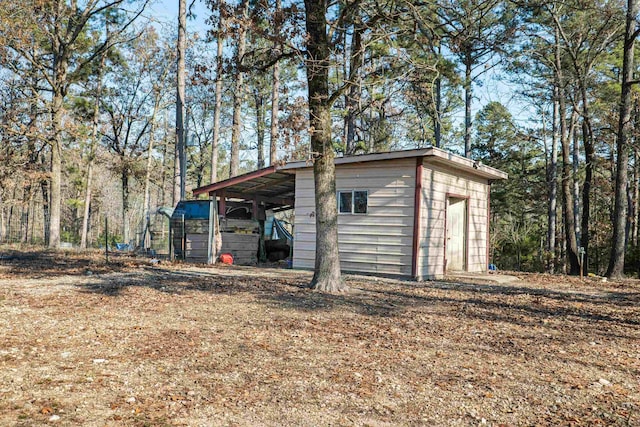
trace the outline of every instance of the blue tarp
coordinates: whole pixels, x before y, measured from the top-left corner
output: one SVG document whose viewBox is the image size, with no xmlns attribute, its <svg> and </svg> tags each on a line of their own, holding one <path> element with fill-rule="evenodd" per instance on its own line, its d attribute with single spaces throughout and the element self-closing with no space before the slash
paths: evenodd
<svg viewBox="0 0 640 427">
<path fill-rule="evenodd" d="M 190 201 L 180 201 L 177 205 L 173 212 L 172 217 L 174 219 L 182 219 L 183 214 L 185 220 L 194 219 L 208 219 L 210 210 L 210 200 L 192 200 Z"/>
<path fill-rule="evenodd" d="M 293 237 L 291 233 L 285 228 L 283 223 L 275 218 L 273 220 L 273 227 L 272 238 L 277 240 L 278 239 L 285 239 L 289 242 L 293 242 Z"/>
</svg>

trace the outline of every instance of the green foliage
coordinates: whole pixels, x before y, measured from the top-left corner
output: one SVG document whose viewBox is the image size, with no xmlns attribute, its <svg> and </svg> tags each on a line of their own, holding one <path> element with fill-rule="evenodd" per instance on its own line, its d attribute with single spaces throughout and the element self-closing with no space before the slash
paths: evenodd
<svg viewBox="0 0 640 427">
<path fill-rule="evenodd" d="M 65 242 L 69 242 L 74 244 L 78 244 L 80 240 L 78 234 L 72 231 L 64 229 L 61 233 L 61 241 Z"/>
<path fill-rule="evenodd" d="M 477 128 L 475 141 L 472 147 L 472 154 L 474 158 L 508 173 L 509 179 L 492 184 L 491 198 L 493 237 L 493 247 L 494 263 L 503 269 L 530 270 L 538 270 L 542 267 L 541 241 L 544 235 L 544 224 L 541 219 L 545 216 L 545 199 L 544 164 L 541 160 L 542 153 L 535 138 L 522 132 L 515 124 L 511 113 L 499 102 L 491 102 L 478 112 L 476 119 Z"/>
<path fill-rule="evenodd" d="M 108 246 L 110 250 L 114 250 L 116 246 L 116 243 L 123 243 L 123 236 L 120 234 L 110 232 L 107 237 Z M 103 230 L 97 238 L 96 245 L 100 247 L 104 247 L 105 239 L 105 234 Z"/>
</svg>

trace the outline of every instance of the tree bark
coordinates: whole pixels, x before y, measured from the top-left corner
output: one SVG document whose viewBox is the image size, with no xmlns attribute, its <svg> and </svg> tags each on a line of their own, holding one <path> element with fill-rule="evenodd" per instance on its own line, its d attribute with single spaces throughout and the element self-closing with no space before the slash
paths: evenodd
<svg viewBox="0 0 640 427">
<path fill-rule="evenodd" d="M 571 115 L 570 131 L 572 146 L 572 156 L 571 163 L 572 167 L 573 201 L 573 206 L 575 230 L 576 238 L 578 247 L 581 247 L 580 230 L 580 192 L 579 179 L 580 147 L 578 136 L 578 113 L 574 108 Z"/>
<path fill-rule="evenodd" d="M 44 241 L 45 245 L 48 245 L 50 240 L 50 210 L 49 183 L 47 180 L 40 180 L 40 186 L 42 197 L 43 231 Z M 10 232 L 10 229 L 7 230 Z"/>
<path fill-rule="evenodd" d="M 224 15 L 222 12 L 224 8 L 224 0 L 219 0 L 219 21 L 218 25 L 216 59 L 216 72 L 214 118 L 213 119 L 212 149 L 211 156 L 211 162 L 210 183 L 217 182 L 218 168 L 219 143 L 220 135 L 220 126 L 222 102 L 223 64 L 223 46 L 225 26 Z"/>
<path fill-rule="evenodd" d="M 63 94 L 55 90 L 52 102 L 53 124 L 52 122 L 53 133 L 53 137 L 50 142 L 51 154 L 51 175 L 49 193 L 50 200 L 49 205 L 49 233 L 48 246 L 52 248 L 58 248 L 60 243 L 61 206 L 62 200 L 61 193 L 62 171 L 62 138 Z"/>
<path fill-rule="evenodd" d="M 636 17 L 638 10 L 637 0 L 627 0 L 627 7 L 624 43 L 621 93 L 618 132 L 616 144 L 617 159 L 616 157 L 615 192 L 612 245 L 609 263 L 606 276 L 612 278 L 622 278 L 624 274 L 624 268 L 626 245 L 627 202 L 626 197 L 627 188 L 628 149 L 632 129 L 631 112 L 632 107 L 631 94 L 634 66 L 634 50 L 636 33 Z"/>
<path fill-rule="evenodd" d="M 123 243 L 128 244 L 130 240 L 130 231 L 128 219 L 129 209 L 129 172 L 125 166 L 121 173 L 122 202 L 122 221 L 123 239 Z"/>
<path fill-rule="evenodd" d="M 472 115 L 471 111 L 472 97 L 472 59 L 468 57 L 465 61 L 465 77 L 464 81 L 465 101 L 465 122 L 464 145 L 464 156 L 469 157 L 471 150 L 471 137 Z"/>
<path fill-rule="evenodd" d="M 554 56 L 555 66 L 555 84 L 558 89 L 560 136 L 563 162 L 562 169 L 563 214 L 564 229 L 566 249 L 566 255 L 569 265 L 568 274 L 577 275 L 579 271 L 578 249 L 575 231 L 575 222 L 572 190 L 571 181 L 572 172 L 571 167 L 571 154 L 569 136 L 566 120 L 566 96 L 564 88 L 564 78 L 562 70 L 562 65 L 558 30 L 556 28 L 556 40 Z"/>
<path fill-rule="evenodd" d="M 270 143 L 269 158 L 269 164 L 274 165 L 277 160 L 277 153 L 279 130 L 279 101 L 280 79 L 280 65 L 279 61 L 276 61 L 272 70 L 272 82 L 271 105 Z M 280 31 L 281 29 L 281 18 L 280 16 L 282 7 L 281 0 L 276 0 L 275 9 L 275 29 L 277 37 L 281 37 Z M 277 41 L 275 48 L 275 55 L 277 56 L 281 54 L 280 43 Z"/>
<path fill-rule="evenodd" d="M 66 94 L 68 66 L 69 44 L 65 44 L 63 33 L 62 22 L 55 22 L 55 33 L 56 37 L 53 41 L 53 72 L 51 110 L 52 120 L 52 136 L 50 140 L 51 156 L 51 173 L 49 193 L 50 200 L 49 205 L 49 227 L 48 246 L 52 248 L 58 248 L 60 243 L 61 208 L 62 200 L 61 190 L 62 178 L 62 150 L 63 140 L 62 136 L 63 120 L 63 102 Z M 65 4 L 61 1 L 57 6 L 59 16 L 63 16 L 62 10 Z"/>
<path fill-rule="evenodd" d="M 436 94 L 434 117 L 434 137 L 435 147 L 440 148 L 441 146 L 441 119 L 442 97 L 442 79 L 439 74 L 435 82 L 435 96 Z"/>
<path fill-rule="evenodd" d="M 260 169 L 264 168 L 265 164 L 264 155 L 265 130 L 264 115 L 264 100 L 263 96 L 260 92 L 260 88 L 254 88 L 254 96 L 256 119 L 257 152 L 257 168 Z"/>
<path fill-rule="evenodd" d="M 593 135 L 590 120 L 585 114 L 582 125 L 583 141 L 585 153 L 585 175 L 582 192 L 582 206 L 581 229 L 581 237 L 580 244 L 584 251 L 582 266 L 583 274 L 588 276 L 589 264 L 589 253 L 590 225 L 591 219 L 590 215 L 591 195 L 591 187 L 593 179 L 595 157 Z M 587 112 L 584 113 L 588 115 L 588 110 L 584 107 Z"/>
<path fill-rule="evenodd" d="M 174 182 L 174 204 L 179 200 L 184 200 L 186 196 L 186 165 L 185 116 L 185 98 L 186 76 L 185 66 L 186 44 L 186 0 L 179 0 L 179 19 L 177 49 L 177 83 L 176 106 L 176 159 L 178 163 L 175 176 L 178 181 L 177 186 Z"/>
<path fill-rule="evenodd" d="M 240 136 L 242 129 L 242 119 L 241 114 L 242 104 L 244 97 L 244 73 L 242 69 L 242 64 L 245 53 L 246 45 L 246 38 L 249 4 L 249 0 L 242 0 L 242 6 L 240 21 L 238 31 L 238 36 L 235 63 L 235 80 L 233 98 L 233 116 L 231 145 L 230 168 L 230 177 L 238 176 L 239 170 Z"/>
<path fill-rule="evenodd" d="M 552 142 L 551 153 L 548 175 L 548 218 L 547 241 L 547 249 L 549 253 L 549 263 L 547 272 L 554 274 L 556 266 L 556 252 L 555 248 L 556 244 L 557 216 L 557 197 L 558 145 L 559 114 L 558 99 L 558 88 L 554 86 L 553 95 Z"/>
<path fill-rule="evenodd" d="M 638 248 L 638 231 L 639 227 L 638 218 L 638 205 L 640 201 L 640 151 L 634 148 L 633 153 L 634 162 L 633 173 L 634 182 L 633 183 L 633 205 L 629 207 L 630 213 L 629 215 L 632 223 L 631 242 L 634 248 Z"/>
<path fill-rule="evenodd" d="M 349 73 L 346 77 L 351 83 L 346 98 L 346 146 L 345 155 L 352 155 L 356 153 L 355 139 L 356 135 L 356 117 L 360 114 L 361 94 L 361 76 L 359 71 L 363 58 L 362 34 L 362 30 L 357 24 L 354 25 L 351 43 L 351 52 L 349 64 Z"/>
<path fill-rule="evenodd" d="M 161 206 L 165 206 L 166 201 L 167 183 L 167 167 L 168 163 L 167 159 L 169 151 L 168 149 L 169 143 L 169 128 L 166 109 L 165 112 L 165 116 L 163 122 L 164 131 L 162 153 L 161 176 L 161 181 L 158 194 L 159 204 Z"/>
<path fill-rule="evenodd" d="M 102 71 L 104 67 L 106 55 L 102 54 L 96 78 L 97 82 L 95 90 L 95 94 L 92 124 L 92 130 L 90 142 L 89 151 L 87 162 L 87 175 L 85 185 L 85 195 L 80 247 L 83 249 L 87 248 L 87 239 L 89 230 L 90 208 L 92 194 L 93 176 L 93 171 L 96 148 L 98 140 L 99 110 L 102 87 Z"/>
<path fill-rule="evenodd" d="M 153 168 L 154 137 L 156 126 L 156 118 L 160 104 L 161 99 L 161 95 L 160 91 L 156 91 L 149 133 L 149 139 L 147 151 L 147 159 L 144 186 L 143 207 L 142 211 L 144 218 L 143 220 L 144 224 L 141 238 L 139 244 L 140 247 L 146 249 L 150 247 L 149 228 L 150 230 L 150 198 L 151 176 Z"/>
<path fill-rule="evenodd" d="M 81 228 L 81 237 L 80 246 L 83 250 L 87 248 L 87 244 L 90 220 L 90 207 L 92 195 L 93 176 L 94 158 L 95 156 L 93 147 L 94 141 L 92 141 L 87 166 L 87 175 L 85 183 L 85 194 L 83 210 L 83 216 Z"/>
<path fill-rule="evenodd" d="M 311 145 L 314 157 L 314 168 L 316 236 L 315 271 L 310 286 L 315 289 L 332 292 L 347 290 L 341 278 L 338 245 L 338 233 L 334 154 L 331 138 L 331 125 L 328 78 L 330 63 L 329 41 L 327 36 L 326 3 L 314 0 L 305 0 L 306 29 L 308 34 L 306 68 L 308 87 L 309 116 L 311 133 Z"/>
</svg>

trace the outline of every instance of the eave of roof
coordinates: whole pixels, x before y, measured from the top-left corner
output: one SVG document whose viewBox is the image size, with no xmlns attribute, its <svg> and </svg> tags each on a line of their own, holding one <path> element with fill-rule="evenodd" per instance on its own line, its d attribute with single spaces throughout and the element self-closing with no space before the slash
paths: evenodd
<svg viewBox="0 0 640 427">
<path fill-rule="evenodd" d="M 456 169 L 463 170 L 473 175 L 480 176 L 484 178 L 494 180 L 507 179 L 509 175 L 504 172 L 468 158 L 434 147 L 427 148 L 369 154 L 335 158 L 335 165 L 363 163 L 367 162 L 420 157 L 426 158 L 431 162 L 446 165 Z M 284 170 L 301 169 L 313 166 L 308 162 L 300 161 L 288 163 L 280 169 Z"/>
<path fill-rule="evenodd" d="M 211 195 L 219 191 L 225 191 L 231 197 L 264 197 L 278 198 L 277 202 L 286 206 L 292 197 L 295 185 L 293 176 L 296 170 L 313 167 L 312 163 L 305 161 L 298 161 L 279 166 L 272 166 L 204 186 L 193 190 L 195 196 L 206 194 Z M 504 172 L 481 163 L 434 147 L 427 148 L 379 153 L 335 158 L 335 165 L 351 164 L 409 158 L 424 158 L 426 162 L 445 166 L 465 172 L 469 174 L 491 180 L 507 179 L 508 175 Z"/>
<path fill-rule="evenodd" d="M 202 194 L 207 194 L 232 186 L 236 184 L 245 182 L 277 172 L 277 166 L 271 166 L 266 168 L 265 168 L 231 178 L 194 189 L 192 193 L 196 196 Z"/>
<path fill-rule="evenodd" d="M 226 198 L 237 199 L 252 200 L 264 204 L 267 208 L 293 206 L 295 193 L 295 171 L 281 171 L 275 166 L 265 168 L 195 189 L 193 192 L 194 196 L 205 194 L 222 196 Z"/>
</svg>

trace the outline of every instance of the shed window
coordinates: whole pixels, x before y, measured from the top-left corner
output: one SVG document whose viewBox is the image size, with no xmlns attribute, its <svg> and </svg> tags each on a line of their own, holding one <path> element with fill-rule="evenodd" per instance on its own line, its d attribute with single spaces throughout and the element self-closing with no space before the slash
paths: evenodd
<svg viewBox="0 0 640 427">
<path fill-rule="evenodd" d="M 339 213 L 344 214 L 367 214 L 368 198 L 368 191 L 364 190 L 351 190 L 349 191 L 338 191 L 338 203 Z"/>
</svg>

